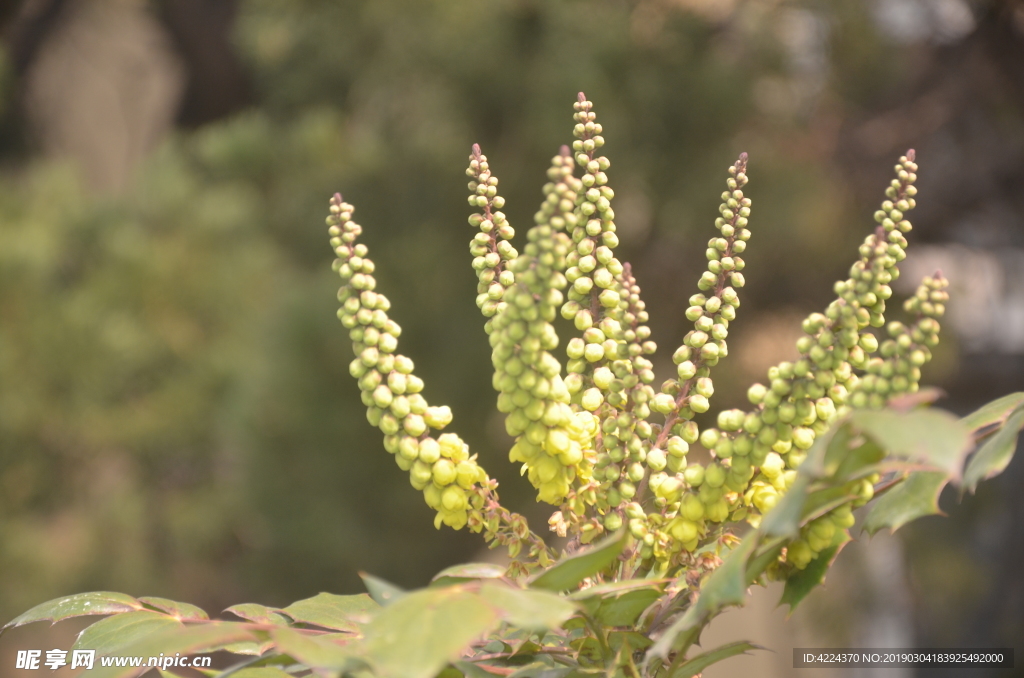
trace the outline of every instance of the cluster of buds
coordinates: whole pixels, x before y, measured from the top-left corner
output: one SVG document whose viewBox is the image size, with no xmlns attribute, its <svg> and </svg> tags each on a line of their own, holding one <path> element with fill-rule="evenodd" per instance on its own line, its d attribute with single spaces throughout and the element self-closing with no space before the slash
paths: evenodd
<svg viewBox="0 0 1024 678">
<path fill-rule="evenodd" d="M 445 524 L 457 529 L 466 525 L 470 510 L 483 508 L 483 496 L 474 490 L 487 482 L 488 477 L 457 433 L 444 433 L 432 438 L 431 431 L 444 429 L 452 420 L 452 412 L 448 406 L 430 406 L 422 394 L 423 381 L 413 373 L 414 365 L 411 359 L 396 352 L 402 328 L 387 315 L 391 305 L 386 296 L 375 291 L 374 264 L 368 257 L 367 245 L 355 242 L 363 228 L 352 220 L 353 206 L 343 201 L 340 194 L 334 194 L 327 223 L 336 258 L 333 267 L 344 282 L 337 295 L 342 305 L 337 313 L 342 325 L 348 329 L 356 357 L 350 364 L 350 374 L 358 380 L 369 423 L 384 432 L 384 446 L 402 470 L 409 472 L 411 485 L 423 493 L 427 504 L 437 511 L 435 526 Z"/>
<path fill-rule="evenodd" d="M 914 207 L 916 169 L 912 150 L 901 159 L 872 233 L 865 240 L 847 279 L 835 283 L 836 300 L 804 321 L 798 359 L 771 367 L 766 384 L 755 384 L 747 391 L 752 409 L 720 411 L 715 426 L 701 430 L 694 416 L 709 411 L 714 388 L 710 372 L 728 353 L 728 328 L 737 316 L 752 202 L 745 194 L 747 154 L 731 165 L 703 272 L 685 314 L 694 325 L 673 355 L 676 373 L 656 391 L 648 317 L 633 270 L 614 256 L 618 241 L 606 157 L 598 153 L 605 142 L 591 102 L 581 93 L 574 107 L 574 143 L 553 157 L 541 206 L 519 254 L 487 159 L 475 144 L 469 160 L 471 226 L 478 229 L 469 246 L 478 280 L 477 302 L 491 346 L 497 404 L 515 441 L 509 455 L 538 491 L 538 500 L 559 506 L 548 524 L 559 534 L 585 544 L 604 532 L 628 528 L 633 546 L 619 564 L 624 573 L 668 576 L 697 562 L 706 544 L 734 540 L 728 524 L 744 520 L 756 526 L 794 483 L 807 451 L 837 418 L 853 408 L 883 407 L 890 397 L 917 390 L 921 366 L 931 358 L 947 296 L 942 275 L 927 279 L 904 307 L 914 318 L 911 325 L 886 321 L 884 315 L 912 225 L 904 216 Z M 529 542 L 531 557 L 549 561 L 552 555 L 522 519 L 497 504 L 495 486 L 455 434 L 428 435 L 451 422 L 449 409 L 428 407 L 409 359 L 394 354 L 399 328 L 387 316 L 387 299 L 373 291 L 372 265 L 363 246 L 353 244 L 360 227 L 351 222 L 352 207 L 335 198 L 329 220 L 337 269 L 346 283 L 339 294 L 342 322 L 350 329 L 357 358 L 351 366 L 368 408 L 368 419 L 385 433 L 385 446 L 438 513 L 437 523 L 483 531 L 488 540 L 516 551 Z M 872 498 L 876 477 L 850 481 L 845 502 L 809 523 L 778 557 L 775 573 L 804 568 L 853 524 L 852 509 Z M 581 333 L 566 343 L 566 375 L 554 353 L 560 343 L 555 324 L 558 313 Z M 690 447 L 699 444 L 711 454 L 708 464 L 688 463 Z"/>
</svg>

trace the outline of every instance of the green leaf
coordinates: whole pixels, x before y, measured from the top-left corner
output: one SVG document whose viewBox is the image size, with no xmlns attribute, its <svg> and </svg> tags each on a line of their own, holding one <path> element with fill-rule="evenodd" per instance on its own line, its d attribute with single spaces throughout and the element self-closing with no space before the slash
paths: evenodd
<svg viewBox="0 0 1024 678">
<path fill-rule="evenodd" d="M 571 594 L 570 599 L 580 601 L 589 615 L 608 626 L 632 626 L 647 607 L 662 596 L 666 580 L 635 579 L 600 584 Z"/>
<path fill-rule="evenodd" d="M 381 606 L 386 606 L 402 598 L 406 593 L 403 589 L 382 579 L 373 576 L 366 573 L 360 572 L 359 575 L 363 581 L 364 585 L 367 589 L 369 596 Z"/>
<path fill-rule="evenodd" d="M 235 615 L 241 618 L 255 623 L 282 626 L 289 626 L 289 619 L 276 610 L 263 605 L 252 603 L 231 606 L 224 611 Z"/>
<path fill-rule="evenodd" d="M 557 628 L 577 611 L 577 606 L 572 602 L 556 594 L 541 590 L 527 590 L 515 588 L 495 582 L 488 582 L 483 584 L 480 590 L 480 596 L 498 610 L 503 620 L 517 627 L 529 630 L 540 631 Z"/>
<path fill-rule="evenodd" d="M 499 612 L 479 596 L 461 586 L 430 588 L 406 594 L 380 611 L 365 628 L 365 652 L 381 676 L 399 678 L 432 678 L 449 662 L 458 658 L 470 643 L 494 629 L 499 622 Z"/>
<path fill-rule="evenodd" d="M 1020 430 L 1024 427 L 1024 407 L 1020 407 L 1012 413 L 999 430 L 993 435 L 987 439 L 970 460 L 965 471 L 964 486 L 967 490 L 973 492 L 980 481 L 994 476 L 1002 472 L 1009 464 L 1016 450 Z"/>
<path fill-rule="evenodd" d="M 851 538 L 846 530 L 837 530 L 833 545 L 821 551 L 815 559 L 810 562 L 804 570 L 797 570 L 787 579 L 780 603 L 789 605 L 791 614 L 798 604 L 815 588 L 824 582 L 826 573 L 831 566 L 839 552 Z"/>
<path fill-rule="evenodd" d="M 952 415 L 940 410 L 929 409 L 903 413 L 887 410 L 875 411 L 861 410 L 853 413 L 850 418 L 860 430 L 871 437 L 889 454 L 926 463 L 946 471 L 951 478 L 960 478 L 964 456 L 970 448 L 970 431 Z"/>
<path fill-rule="evenodd" d="M 348 665 L 354 654 L 353 649 L 349 649 L 321 637 L 305 634 L 295 629 L 281 627 L 270 630 L 270 633 L 277 647 L 278 651 L 291 657 L 311 668 L 318 669 L 341 669 Z"/>
<path fill-rule="evenodd" d="M 893 532 L 908 522 L 927 515 L 941 514 L 938 505 L 939 493 L 948 481 L 946 473 L 935 471 L 911 472 L 907 478 L 874 501 L 864 521 L 863 529 L 872 535 L 886 526 Z"/>
<path fill-rule="evenodd" d="M 316 596 L 296 602 L 278 611 L 285 614 L 296 622 L 342 631 L 357 632 L 360 624 L 368 622 L 371 614 L 380 607 L 368 594 L 346 595 L 338 595 L 327 593 L 321 593 Z"/>
<path fill-rule="evenodd" d="M 245 624 L 230 622 L 212 622 L 196 625 L 180 626 L 143 637 L 132 643 L 119 648 L 118 655 L 151 657 L 161 654 L 172 655 L 179 653 L 183 655 L 204 653 L 215 650 L 229 643 L 256 640 L 252 632 Z M 138 668 L 128 667 L 106 667 L 96 666 L 89 674 L 89 678 L 128 678 L 138 673 Z"/>
<path fill-rule="evenodd" d="M 48 621 L 55 623 L 69 618 L 90 615 L 108 615 L 143 609 L 143 604 L 129 595 L 113 592 L 91 592 L 55 599 L 36 606 L 6 624 L 3 629 L 11 628 L 38 621 Z"/>
<path fill-rule="evenodd" d="M 467 678 L 495 678 L 495 674 L 491 673 L 469 661 L 453 661 L 453 666 L 463 674 Z"/>
<path fill-rule="evenodd" d="M 533 579 L 530 587 L 555 591 L 566 591 L 574 588 L 585 579 L 604 570 L 614 562 L 622 552 L 626 544 L 627 532 L 623 530 L 606 538 L 592 547 L 559 562 Z"/>
<path fill-rule="evenodd" d="M 765 649 L 746 641 L 739 641 L 724 645 L 713 650 L 695 656 L 676 668 L 669 674 L 669 678 L 691 678 L 699 674 L 707 667 L 730 657 L 745 653 L 749 650 Z"/>
<path fill-rule="evenodd" d="M 444 569 L 432 578 L 432 586 L 445 586 L 470 580 L 487 579 L 497 579 L 505 576 L 507 568 L 503 566 L 491 563 L 466 563 Z"/>
<path fill-rule="evenodd" d="M 1024 403 L 1024 391 L 1007 395 L 988 403 L 977 410 L 961 419 L 961 423 L 969 430 L 974 431 L 1007 419 L 1012 412 Z"/>
<path fill-rule="evenodd" d="M 105 618 L 86 628 L 80 633 L 72 649 L 95 649 L 99 655 L 111 654 L 116 650 L 143 637 L 172 628 L 182 626 L 181 622 L 164 614 L 147 610 L 137 610 Z"/>
<path fill-rule="evenodd" d="M 204 621 L 209 620 L 209 616 L 205 611 L 198 607 L 190 604 L 157 597 L 141 597 L 137 599 L 147 606 L 166 613 L 172 617 L 181 621 Z"/>
<path fill-rule="evenodd" d="M 747 586 L 747 571 L 748 561 L 759 543 L 761 536 L 759 532 L 754 532 L 749 535 L 725 557 L 721 566 L 706 579 L 700 590 L 700 594 L 696 602 L 659 637 L 648 653 L 648 658 L 667 658 L 671 651 L 676 650 L 683 651 L 695 640 L 700 630 L 709 618 L 728 605 L 740 605 L 745 601 Z"/>
</svg>

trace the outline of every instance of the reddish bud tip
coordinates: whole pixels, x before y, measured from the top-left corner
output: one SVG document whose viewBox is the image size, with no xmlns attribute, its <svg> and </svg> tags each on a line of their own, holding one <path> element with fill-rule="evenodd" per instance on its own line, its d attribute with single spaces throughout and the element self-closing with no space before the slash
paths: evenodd
<svg viewBox="0 0 1024 678">
<path fill-rule="evenodd" d="M 481 154 L 481 149 L 479 145 L 480 144 L 474 143 L 472 146 L 472 153 L 474 157 L 478 158 Z"/>
<path fill-rule="evenodd" d="M 584 93 L 579 91 L 578 96 L 578 100 L 581 104 L 582 103 L 586 101 L 586 97 Z"/>
<path fill-rule="evenodd" d="M 340 205 L 343 201 L 343 198 L 340 192 L 336 192 L 332 197 L 332 203 Z"/>
<path fill-rule="evenodd" d="M 560 155 L 567 157 L 571 157 L 572 153 L 570 147 L 567 145 L 562 145 L 559 150 Z"/>
<path fill-rule="evenodd" d="M 906 153 L 906 157 L 910 162 L 914 162 L 916 158 L 916 153 L 914 149 L 909 149 Z"/>
</svg>

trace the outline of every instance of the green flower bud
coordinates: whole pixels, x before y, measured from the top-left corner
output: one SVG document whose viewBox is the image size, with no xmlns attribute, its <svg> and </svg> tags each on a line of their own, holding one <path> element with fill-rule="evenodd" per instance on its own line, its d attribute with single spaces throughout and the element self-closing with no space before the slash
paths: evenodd
<svg viewBox="0 0 1024 678">
<path fill-rule="evenodd" d="M 669 532 L 676 540 L 685 544 L 698 538 L 699 530 L 698 525 L 693 521 L 688 520 L 684 518 L 677 518 L 670 523 Z"/>
<path fill-rule="evenodd" d="M 654 471 L 663 471 L 667 464 L 667 458 L 665 452 L 656 448 L 648 451 L 645 462 Z M 635 482 L 639 482 L 638 478 Z"/>
<path fill-rule="evenodd" d="M 438 407 L 428 407 L 426 412 L 423 418 L 427 426 L 436 429 L 442 429 L 452 422 L 453 416 L 450 407 L 446 406 L 440 406 Z"/>
<path fill-rule="evenodd" d="M 680 504 L 679 514 L 686 519 L 693 522 L 697 522 L 704 517 L 705 507 L 697 495 L 691 492 L 688 492 L 683 495 Z"/>
<path fill-rule="evenodd" d="M 702 413 L 707 411 L 710 406 L 707 397 L 699 394 L 690 395 L 688 401 L 688 406 L 695 412 Z"/>
<path fill-rule="evenodd" d="M 678 365 L 677 372 L 678 376 L 681 381 L 686 381 L 694 377 L 696 373 L 696 367 L 693 362 L 689 360 L 685 360 Z"/>
<path fill-rule="evenodd" d="M 771 451 L 760 465 L 762 473 L 767 477 L 771 479 L 775 478 L 785 470 L 785 463 L 777 453 Z"/>
<path fill-rule="evenodd" d="M 712 503 L 705 507 L 705 515 L 707 519 L 713 522 L 723 522 L 727 520 L 729 515 L 729 504 L 722 498 Z"/>
<path fill-rule="evenodd" d="M 724 468 L 719 463 L 712 463 L 707 466 L 705 473 L 704 483 L 713 488 L 719 488 L 724 484 L 726 475 Z"/>
<path fill-rule="evenodd" d="M 699 487 L 704 482 L 705 476 L 705 468 L 699 464 L 694 463 L 685 468 L 684 475 L 685 481 L 692 487 Z"/>
<path fill-rule="evenodd" d="M 787 546 L 787 551 L 786 560 L 800 570 L 804 570 L 814 557 L 814 554 L 807 542 L 803 540 L 795 540 Z"/>
</svg>

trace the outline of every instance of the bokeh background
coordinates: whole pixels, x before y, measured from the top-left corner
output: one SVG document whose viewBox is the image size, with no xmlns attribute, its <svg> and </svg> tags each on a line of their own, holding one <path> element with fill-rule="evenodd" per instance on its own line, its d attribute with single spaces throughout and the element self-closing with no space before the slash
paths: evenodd
<svg viewBox="0 0 1024 678">
<path fill-rule="evenodd" d="M 499 177 L 513 225 L 531 224 L 549 157 L 571 139 L 571 103 L 583 89 L 604 123 L 624 259 L 633 263 L 665 361 L 685 333 L 684 301 L 695 289 L 726 169 L 739 151 L 749 151 L 754 234 L 730 359 L 715 373 L 718 406 L 735 406 L 768 366 L 793 355 L 801 317 L 828 304 L 832 281 L 845 276 L 899 155 L 914 146 L 921 166 L 915 226 L 899 294 L 939 267 L 951 278 L 953 296 L 941 346 L 925 377 L 949 393 L 944 406 L 959 413 L 1024 386 L 1024 2 L 1017 0 L 232 0 L 6 0 L 0 12 L 0 615 L 5 620 L 46 599 L 97 588 L 189 600 L 213 611 L 244 600 L 279 605 L 323 591 L 357 592 L 361 570 L 413 587 L 447 564 L 483 556 L 477 536 L 431 529 L 431 514 L 367 423 L 348 372 L 349 344 L 334 315 L 336 283 L 323 221 L 329 196 L 338 189 L 353 203 L 403 335 L 403 350 L 417 361 L 431 400 L 453 406 L 456 427 L 502 484 L 502 496 L 543 526 L 546 515 L 506 459 L 508 444 L 490 386 L 489 350 L 475 305 L 464 169 L 471 142 L 481 143 Z M 1024 457 L 962 502 L 951 489 L 941 499 L 949 513 L 845 550 L 827 584 L 788 623 L 769 597 L 709 632 L 728 641 L 747 631 L 779 653 L 735 660 L 748 674 L 788 676 L 792 646 L 1024 646 Z M 0 642 L 0 676 L 13 675 L 16 633 Z"/>
</svg>

